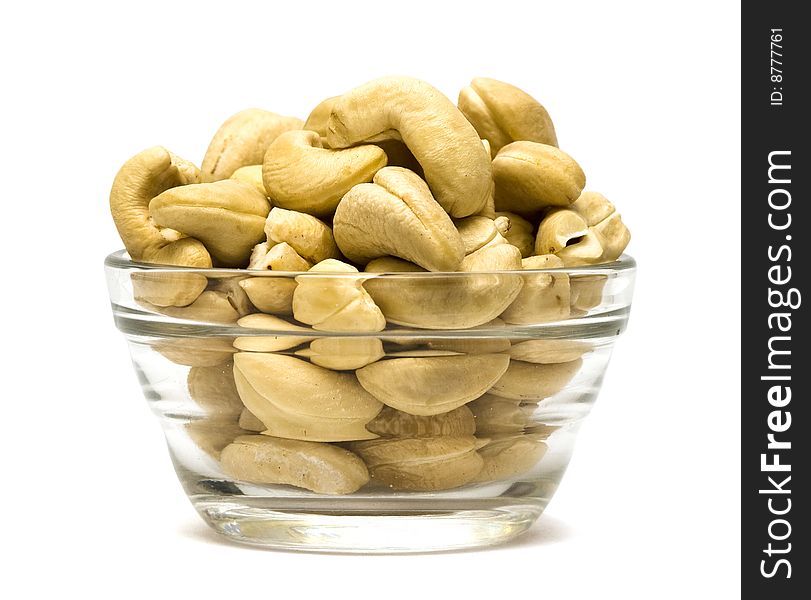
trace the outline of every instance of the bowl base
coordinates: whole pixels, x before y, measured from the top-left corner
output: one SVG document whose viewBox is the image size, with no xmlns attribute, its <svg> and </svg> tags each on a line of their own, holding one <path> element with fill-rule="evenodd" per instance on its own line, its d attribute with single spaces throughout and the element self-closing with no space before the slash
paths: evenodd
<svg viewBox="0 0 811 600">
<path fill-rule="evenodd" d="M 232 496 L 206 495 L 192 498 L 195 507 L 206 522 L 217 532 L 233 541 L 250 545 L 289 550 L 350 553 L 407 553 L 447 551 L 488 546 L 506 542 L 526 531 L 542 513 L 545 503 L 529 502 L 507 498 L 483 501 L 468 501 L 469 506 L 460 506 L 459 500 L 453 501 L 453 509 L 443 510 L 440 503 L 435 500 L 423 511 L 411 501 L 402 511 L 387 505 L 388 510 L 382 511 L 366 502 L 353 503 L 342 497 L 339 512 L 325 505 L 304 507 L 297 501 L 295 509 L 286 509 L 275 499 L 266 503 L 255 497 L 244 503 Z"/>
</svg>

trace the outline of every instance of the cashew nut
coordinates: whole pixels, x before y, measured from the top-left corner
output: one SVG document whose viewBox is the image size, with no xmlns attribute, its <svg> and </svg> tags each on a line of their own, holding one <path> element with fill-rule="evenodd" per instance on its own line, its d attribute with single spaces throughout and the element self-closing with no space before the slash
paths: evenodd
<svg viewBox="0 0 811 600">
<path fill-rule="evenodd" d="M 383 150 L 373 145 L 363 145 L 340 150 L 324 148 L 317 132 L 301 130 L 287 132 L 279 136 L 270 146 L 265 155 L 262 173 L 265 188 L 276 206 L 306 213 L 319 217 L 330 217 L 343 196 L 355 185 L 370 181 L 376 172 L 386 165 L 387 157 Z"/>
<path fill-rule="evenodd" d="M 252 314 L 241 318 L 237 323 L 240 327 L 272 331 L 276 333 L 283 333 L 283 335 L 244 336 L 236 338 L 233 343 L 234 347 L 242 351 L 259 352 L 277 352 L 289 349 L 311 341 L 312 330 L 292 324 L 285 320 L 271 315 L 263 314 Z M 289 335 L 297 332 L 303 335 Z"/>
<path fill-rule="evenodd" d="M 182 307 L 167 307 L 155 308 L 158 312 L 174 318 L 190 321 L 209 323 L 231 324 L 237 321 L 241 315 L 231 302 L 228 294 L 220 291 L 206 290 L 200 294 L 192 304 Z"/>
<path fill-rule="evenodd" d="M 292 305 L 293 295 L 297 285 L 295 280 L 285 277 L 277 277 L 253 277 L 242 280 L 238 283 L 245 291 L 252 304 L 262 312 L 274 314 L 292 315 Z"/>
<path fill-rule="evenodd" d="M 300 119 L 278 115 L 268 111 L 253 108 L 238 112 L 225 121 L 214 136 L 207 150 L 202 163 L 202 178 L 204 182 L 212 182 L 228 178 L 240 167 L 261 164 L 267 148 L 278 136 L 286 131 L 300 129 L 303 124 Z"/>
<path fill-rule="evenodd" d="M 500 316 L 506 323 L 521 324 L 527 324 L 548 322 L 566 319 L 570 316 L 570 300 L 569 277 L 565 272 L 555 273 L 524 273 L 523 278 L 523 287 L 508 308 Z M 524 270 L 547 269 L 556 269 L 564 266 L 560 259 L 552 255 L 534 256 L 522 260 L 522 266 Z"/>
<path fill-rule="evenodd" d="M 470 272 L 505 271 L 520 270 L 522 264 L 521 253 L 516 247 L 508 243 L 499 233 L 493 240 L 464 258 L 460 270 Z M 502 280 L 489 279 L 494 285 L 498 280 L 498 287 L 493 287 L 492 292 L 497 296 L 510 299 L 504 301 L 506 305 L 518 294 L 523 281 L 518 277 L 509 277 Z"/>
<path fill-rule="evenodd" d="M 523 405 L 521 400 L 503 398 L 486 393 L 467 405 L 475 417 L 476 433 L 486 435 L 524 431 L 529 422 L 536 405 Z"/>
<path fill-rule="evenodd" d="M 326 369 L 297 358 L 280 354 L 243 352 L 234 355 L 234 373 L 237 389 L 244 405 L 267 426 L 264 434 L 295 439 L 321 441 L 337 441 L 370 439 L 378 437 L 363 427 L 376 416 L 383 405 L 360 386 L 354 375 Z"/>
<path fill-rule="evenodd" d="M 252 250 L 247 268 L 250 270 L 266 270 L 271 269 L 267 255 L 269 251 L 275 244 L 275 242 L 266 242 L 259 242 Z"/>
<path fill-rule="evenodd" d="M 377 338 L 353 337 L 342 338 L 338 337 L 325 337 L 312 340 L 307 352 L 297 352 L 298 356 L 306 356 L 312 363 L 322 367 L 334 370 L 353 370 L 361 368 L 382 358 L 385 354 L 381 340 Z"/>
<path fill-rule="evenodd" d="M 301 271 L 306 271 L 313 267 L 311 263 L 303 258 L 286 242 L 277 243 L 273 242 L 263 242 L 258 244 L 253 248 L 249 262 L 248 269 L 255 270 L 270 270 L 294 272 Z"/>
<path fill-rule="evenodd" d="M 350 448 L 361 457 L 367 466 L 371 480 L 395 490 L 424 491 L 435 491 L 454 488 L 466 484 L 475 478 L 482 469 L 483 460 L 476 452 L 478 442 L 475 437 L 469 435 L 420 438 L 390 438 L 350 444 Z"/>
<path fill-rule="evenodd" d="M 208 288 L 211 291 L 221 292 L 240 317 L 256 312 L 256 309 L 249 298 L 241 284 L 246 278 L 241 276 L 224 276 L 210 280 Z"/>
<path fill-rule="evenodd" d="M 509 365 L 509 356 L 504 354 L 482 354 L 476 355 L 444 356 L 424 358 L 398 358 L 379 361 L 356 371 L 357 379 L 364 388 L 384 404 L 413 415 L 428 416 L 450 411 L 480 396 L 502 377 Z"/>
<path fill-rule="evenodd" d="M 461 219 L 455 220 L 455 225 L 458 231 L 462 241 L 465 255 L 469 255 L 489 243 L 501 233 L 499 226 L 506 232 L 509 227 L 509 220 L 502 218 L 497 225 L 494 219 L 481 216 L 472 216 Z"/>
<path fill-rule="evenodd" d="M 397 256 L 433 271 L 452 271 L 458 268 L 464 255 L 463 245 L 459 234 L 450 218 L 434 199 L 427 185 L 414 172 L 398 167 L 388 167 L 378 171 L 374 177 L 374 183 L 356 185 L 343 197 L 336 210 L 333 222 L 335 239 L 340 249 L 350 259 L 363 265 L 376 258 L 388 255 Z"/>
<path fill-rule="evenodd" d="M 571 291 L 570 304 L 573 311 L 587 311 L 596 307 L 602 303 L 603 291 L 608 278 L 604 275 L 578 275 L 570 277 L 570 287 Z"/>
<path fill-rule="evenodd" d="M 188 371 L 187 384 L 190 397 L 210 416 L 229 418 L 239 416 L 243 407 L 236 388 L 233 375 L 233 366 L 230 361 L 216 366 L 202 367 L 193 367 Z"/>
<path fill-rule="evenodd" d="M 584 191 L 570 207 L 574 211 L 581 215 L 589 227 L 596 225 L 617 211 L 613 203 L 600 193 L 591 191 Z"/>
<path fill-rule="evenodd" d="M 491 395 L 524 401 L 533 401 L 542 400 L 551 396 L 563 389 L 579 370 L 582 364 L 582 358 L 568 362 L 552 364 L 540 364 L 511 360 L 508 368 L 504 374 L 488 391 Z"/>
<path fill-rule="evenodd" d="M 512 142 L 523 140 L 557 146 L 557 140 L 553 123 L 545 108 L 531 96 L 522 90 L 510 84 L 489 78 L 474 78 L 470 86 L 461 90 L 458 100 L 459 109 L 473 125 L 481 137 L 489 140 L 494 157 L 502 147 Z"/>
<path fill-rule="evenodd" d="M 550 210 L 540 223 L 535 245 L 536 253 L 554 253 L 569 267 L 610 262 L 620 257 L 630 240 L 630 233 L 612 203 L 599 193 L 593 192 L 585 192 L 567 209 Z"/>
<path fill-rule="evenodd" d="M 369 279 L 364 285 L 389 322 L 429 329 L 467 329 L 489 322 L 505 310 L 520 292 L 522 282 L 519 274 L 505 274 L 484 273 L 474 276 L 448 276 L 438 275 L 425 278 L 395 278 L 385 277 Z M 480 271 L 497 271 L 515 269 L 520 262 L 520 252 L 504 242 L 502 250 L 488 246 L 466 257 L 460 266 L 464 269 Z M 415 272 L 415 265 L 395 258 L 383 258 L 370 262 L 366 267 L 366 272 Z"/>
<path fill-rule="evenodd" d="M 584 235 L 576 239 L 574 242 L 558 251 L 555 255 L 563 261 L 564 266 L 571 267 L 601 263 L 604 252 L 603 248 L 597 236 L 591 227 Z"/>
<path fill-rule="evenodd" d="M 143 151 L 128 160 L 117 173 L 110 192 L 110 209 L 118 232 L 131 258 L 136 261 L 181 266 L 207 268 L 212 266 L 211 257 L 202 243 L 196 239 L 182 237 L 178 239 L 178 232 L 157 227 L 150 217 L 148 209 L 149 203 L 154 197 L 170 188 L 196 182 L 199 173 L 193 165 L 173 155 L 164 148 L 157 146 Z M 206 276 L 192 273 L 133 273 L 132 278 L 135 298 L 159 306 L 184 306 L 192 303 L 207 286 Z"/>
<path fill-rule="evenodd" d="M 354 331 L 361 332 L 371 332 L 380 331 L 385 328 L 385 317 L 363 286 L 362 278 L 340 276 L 330 277 L 327 273 L 357 273 L 357 268 L 333 259 L 328 259 L 317 264 L 305 275 L 296 277 L 298 285 L 293 295 L 293 313 L 296 320 L 309 324 L 316 330 L 344 332 Z"/>
<path fill-rule="evenodd" d="M 532 215 L 549 206 L 569 206 L 577 199 L 585 185 L 586 178 L 580 166 L 567 154 L 553 146 L 523 141 L 518 141 L 503 147 L 493 161 L 493 175 L 495 183 L 495 198 L 496 210 L 513 212 L 524 215 Z"/>
<path fill-rule="evenodd" d="M 527 472 L 537 465 L 545 454 L 548 448 L 547 444 L 530 435 L 518 435 L 493 440 L 477 451 L 483 460 L 483 467 L 474 481 L 481 482 L 488 482 L 506 479 Z"/>
<path fill-rule="evenodd" d="M 327 134 L 328 124 L 329 119 L 333 106 L 340 96 L 333 96 L 321 101 L 311 112 L 307 118 L 302 129 L 318 133 L 321 138 L 326 138 Z"/>
<path fill-rule="evenodd" d="M 574 210 L 568 209 L 554 209 L 549 211 L 540 223 L 535 243 L 535 255 L 542 255 L 556 254 L 563 249 L 572 244 L 578 244 L 584 236 L 588 234 L 588 226 L 584 218 Z"/>
<path fill-rule="evenodd" d="M 584 354 L 592 350 L 592 346 L 588 343 L 574 340 L 556 339 L 534 339 L 520 342 L 514 345 L 508 350 L 512 359 L 527 362 L 542 364 L 551 364 L 567 362 L 578 359 Z"/>
<path fill-rule="evenodd" d="M 294 272 L 301 271 L 306 271 L 313 267 L 311 263 L 303 258 L 286 242 L 282 242 L 271 247 L 268 251 L 264 260 L 270 269 L 280 271 L 290 271 Z"/>
<path fill-rule="evenodd" d="M 255 435 L 245 435 L 237 438 L 221 452 L 221 464 L 226 473 L 238 480 L 262 484 L 285 484 L 307 489 L 320 494 L 349 494 L 356 491 L 369 481 L 369 474 L 365 465 L 357 456 L 347 450 L 329 444 L 285 439 Z"/>
<path fill-rule="evenodd" d="M 241 167 L 235 171 L 230 177 L 231 179 L 252 185 L 254 187 L 265 196 L 267 196 L 267 192 L 264 186 L 262 175 L 262 164 L 257 165 L 252 165 Z"/>
<path fill-rule="evenodd" d="M 397 139 L 381 139 L 372 143 L 383 150 L 387 157 L 387 165 L 403 167 L 413 171 L 422 177 L 424 173 L 420 164 L 405 144 Z M 317 105 L 310 114 L 303 129 L 313 131 L 319 134 L 322 144 L 326 145 L 329 118 L 333 107 L 339 96 L 335 96 L 326 99 Z"/>
<path fill-rule="evenodd" d="M 230 179 L 213 183 L 193 184 L 172 188 L 161 193 L 149 202 L 149 212 L 156 224 L 177 230 L 200 240 L 206 247 L 219 265 L 227 267 L 243 267 L 247 265 L 253 247 L 264 239 L 264 225 L 270 206 L 265 196 L 250 184 Z"/>
<path fill-rule="evenodd" d="M 610 262 L 618 259 L 630 241 L 630 232 L 621 219 L 620 214 L 615 212 L 589 229 L 594 233 L 600 244 L 603 251 L 600 262 Z"/>
<path fill-rule="evenodd" d="M 495 217 L 504 217 L 508 219 L 509 223 L 506 231 L 501 232 L 507 241 L 518 248 L 523 258 L 527 258 L 533 254 L 535 242 L 534 227 L 532 223 L 526 219 L 515 213 L 509 212 L 497 212 Z"/>
<path fill-rule="evenodd" d="M 427 83 L 407 77 L 384 77 L 358 87 L 337 99 L 333 106 L 328 124 L 327 139 L 331 148 L 344 148 L 363 142 L 399 136 L 423 167 L 427 183 L 439 204 L 453 217 L 462 217 L 474 214 L 484 207 L 493 185 L 490 159 L 475 129 L 446 97 Z"/>
<path fill-rule="evenodd" d="M 175 364 L 192 367 L 212 367 L 220 365 L 230 360 L 235 351 L 232 345 L 232 340 L 227 338 L 188 337 L 184 338 L 167 338 L 159 340 L 152 344 L 153 349 Z"/>
<path fill-rule="evenodd" d="M 467 406 L 461 406 L 449 412 L 430 416 L 419 416 L 400 411 L 387 406 L 365 427 L 370 431 L 382 437 L 400 437 L 404 438 L 473 435 L 476 429 L 476 425 L 473 414 Z"/>
<path fill-rule="evenodd" d="M 305 213 L 275 207 L 269 211 L 265 225 L 265 231 L 268 241 L 278 243 L 286 242 L 303 258 L 313 264 L 332 258 L 339 258 L 340 254 L 329 226 L 317 218 Z"/>
</svg>

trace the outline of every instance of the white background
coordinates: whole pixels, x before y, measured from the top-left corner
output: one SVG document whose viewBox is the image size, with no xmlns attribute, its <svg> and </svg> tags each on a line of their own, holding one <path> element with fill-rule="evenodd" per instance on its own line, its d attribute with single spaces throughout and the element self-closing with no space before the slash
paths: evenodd
<svg viewBox="0 0 811 600">
<path fill-rule="evenodd" d="M 2 293 L 2 543 L 5 597 L 190 597 L 412 597 L 589 598 L 734 598 L 739 590 L 739 224 L 740 71 L 738 2 L 425 2 L 335 2 L 283 2 L 14 3 L 0 18 L 2 96 L 0 118 Z M 107 211 L 108 186 L 122 161 L 154 143 L 199 162 L 215 129 L 229 114 L 251 105 L 304 117 L 319 100 L 384 74 L 408 74 L 429 80 L 452 98 L 475 76 L 490 76 L 518 84 L 541 100 L 555 120 L 561 147 L 578 159 L 588 176 L 588 188 L 602 191 L 618 205 L 634 236 L 629 250 L 639 261 L 639 275 L 630 327 L 618 344 L 598 404 L 583 428 L 571 467 L 546 514 L 524 538 L 499 549 L 436 555 L 359 557 L 262 551 L 223 543 L 204 527 L 176 482 L 158 424 L 143 400 L 123 340 L 112 323 L 102 269 L 103 257 L 121 246 Z"/>
</svg>

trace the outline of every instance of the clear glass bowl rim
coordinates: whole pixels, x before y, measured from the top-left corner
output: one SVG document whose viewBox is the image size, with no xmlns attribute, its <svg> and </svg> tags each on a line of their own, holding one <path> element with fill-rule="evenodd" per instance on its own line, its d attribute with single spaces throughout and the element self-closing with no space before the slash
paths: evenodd
<svg viewBox="0 0 811 600">
<path fill-rule="evenodd" d="M 448 272 L 444 271 L 428 272 L 325 272 L 257 270 L 238 268 L 202 268 L 174 266 L 133 261 L 123 248 L 106 256 L 104 263 L 107 268 L 172 273 L 194 273 L 214 278 L 221 278 L 238 276 L 273 277 L 341 278 L 352 279 L 386 278 L 391 279 L 423 279 L 457 277 L 461 278 L 491 274 L 506 275 L 514 275 L 519 274 L 523 276 L 542 273 L 565 274 L 577 276 L 598 275 L 607 275 L 636 270 L 636 260 L 626 253 L 613 262 L 594 265 L 541 269 L 499 270 L 468 272 Z"/>
</svg>

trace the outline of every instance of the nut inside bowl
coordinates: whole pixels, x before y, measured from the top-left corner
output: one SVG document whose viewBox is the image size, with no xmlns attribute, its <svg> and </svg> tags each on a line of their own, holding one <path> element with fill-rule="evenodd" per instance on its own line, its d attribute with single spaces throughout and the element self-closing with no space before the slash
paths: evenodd
<svg viewBox="0 0 811 600">
<path fill-rule="evenodd" d="M 522 533 L 537 519 L 554 493 L 570 458 L 577 429 L 597 396 L 614 340 L 624 330 L 631 306 L 635 261 L 625 254 L 612 263 L 584 267 L 462 272 L 350 272 L 326 268 L 300 272 L 174 267 L 134 262 L 121 250 L 106 257 L 105 268 L 115 322 L 127 340 L 145 397 L 160 419 L 178 476 L 195 509 L 218 533 L 244 543 L 311 550 L 408 552 L 459 548 L 499 543 Z M 173 298 L 167 307 L 151 300 Z"/>
</svg>

